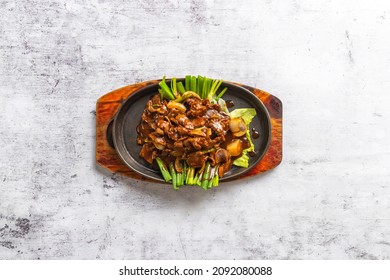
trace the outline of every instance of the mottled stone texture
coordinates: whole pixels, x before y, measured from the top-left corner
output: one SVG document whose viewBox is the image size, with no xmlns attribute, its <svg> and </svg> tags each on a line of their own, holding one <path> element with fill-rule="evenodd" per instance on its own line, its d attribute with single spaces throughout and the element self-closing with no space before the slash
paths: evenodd
<svg viewBox="0 0 390 280">
<path fill-rule="evenodd" d="M 103 1 L 0 1 L 0 259 L 224 259 L 270 259 L 390 259 L 390 115 L 389 111 L 390 97 L 390 4 L 386 1 L 281 1 Z M 188 73 L 208 75 L 261 88 L 279 97 L 284 103 L 284 161 L 276 169 L 248 180 L 228 183 L 206 192 L 191 186 L 176 193 L 168 186 L 143 182 L 106 173 L 97 167 L 95 161 L 95 103 L 98 97 L 118 87 L 163 76 L 182 76 Z"/>
</svg>

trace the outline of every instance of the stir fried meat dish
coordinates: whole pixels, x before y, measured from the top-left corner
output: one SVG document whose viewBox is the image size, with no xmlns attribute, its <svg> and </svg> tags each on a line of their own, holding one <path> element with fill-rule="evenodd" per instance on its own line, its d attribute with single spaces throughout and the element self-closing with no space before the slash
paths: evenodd
<svg viewBox="0 0 390 280">
<path fill-rule="evenodd" d="M 249 147 L 249 143 L 245 136 L 247 129 L 246 125 L 242 118 L 232 118 L 221 109 L 220 105 L 211 103 L 208 99 L 202 99 L 194 92 L 184 100 L 170 100 L 162 99 L 159 94 L 154 95 L 147 103 L 140 122 L 137 128 L 137 143 L 142 146 L 140 156 L 151 165 L 155 164 L 155 159 L 160 157 L 166 165 L 173 162 L 177 172 L 181 172 L 183 167 L 183 163 L 190 167 L 199 168 L 204 168 L 206 161 L 210 162 L 211 166 L 217 167 L 218 176 L 222 177 L 231 168 L 233 160 L 241 155 L 243 150 Z"/>
</svg>

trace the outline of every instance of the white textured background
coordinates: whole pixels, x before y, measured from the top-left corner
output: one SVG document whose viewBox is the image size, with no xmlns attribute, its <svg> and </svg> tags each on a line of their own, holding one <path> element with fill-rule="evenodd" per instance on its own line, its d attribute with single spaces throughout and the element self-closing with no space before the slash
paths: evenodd
<svg viewBox="0 0 390 280">
<path fill-rule="evenodd" d="M 388 1 L 300 1 L 296 0 L 276 1 L 182 1 L 176 0 L 140 1 L 0 1 L 0 259 L 7 259 L 224 259 L 255 259 L 390 259 L 390 5 Z M 275 170 L 249 180 L 226 184 L 206 192 L 192 186 L 175 192 L 168 186 L 141 182 L 102 172 L 95 165 L 95 102 L 98 97 L 116 88 L 144 80 L 159 78 L 163 75 L 180 77 L 189 74 L 199 74 L 236 81 L 266 90 L 280 98 L 284 105 L 284 160 Z"/>
</svg>

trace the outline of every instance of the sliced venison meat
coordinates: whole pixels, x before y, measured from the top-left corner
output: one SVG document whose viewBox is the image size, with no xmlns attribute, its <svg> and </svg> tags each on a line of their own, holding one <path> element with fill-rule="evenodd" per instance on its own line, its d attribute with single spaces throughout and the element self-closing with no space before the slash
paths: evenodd
<svg viewBox="0 0 390 280">
<path fill-rule="evenodd" d="M 169 101 L 161 99 L 160 95 L 156 93 L 147 103 L 141 118 L 141 122 L 137 128 L 137 144 L 142 145 L 140 156 L 151 164 L 156 157 L 160 157 L 166 164 L 173 162 L 182 161 L 195 168 L 204 168 L 206 160 L 209 159 L 212 166 L 219 165 L 218 173 L 220 177 L 231 168 L 231 156 L 225 148 L 227 146 L 225 142 L 229 128 L 230 116 L 224 112 L 218 104 L 213 104 L 207 99 L 203 100 L 194 94 L 180 102 L 173 100 Z"/>
<path fill-rule="evenodd" d="M 207 156 L 202 153 L 203 152 L 197 151 L 199 152 L 195 152 L 188 155 L 187 162 L 191 167 L 198 168 L 202 168 L 205 163 L 207 159 Z"/>
</svg>

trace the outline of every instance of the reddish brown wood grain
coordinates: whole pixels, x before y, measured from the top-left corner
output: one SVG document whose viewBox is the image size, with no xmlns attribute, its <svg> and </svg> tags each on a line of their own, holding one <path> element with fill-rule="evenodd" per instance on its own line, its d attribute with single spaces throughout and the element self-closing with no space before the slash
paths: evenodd
<svg viewBox="0 0 390 280">
<path fill-rule="evenodd" d="M 152 80 L 123 87 L 115 90 L 99 98 L 96 105 L 96 159 L 97 163 L 106 169 L 114 173 L 120 173 L 124 175 L 135 179 L 156 182 L 135 172 L 126 166 L 121 160 L 114 149 L 108 143 L 106 131 L 110 122 L 125 99 L 140 88 L 150 85 L 157 84 L 158 80 Z M 259 89 L 243 85 L 236 83 L 236 84 L 244 87 L 254 93 L 265 105 L 271 117 L 271 137 L 270 144 L 264 156 L 259 163 L 248 172 L 244 174 L 241 178 L 250 177 L 274 168 L 282 162 L 282 103 L 278 98 L 266 92 Z"/>
</svg>

